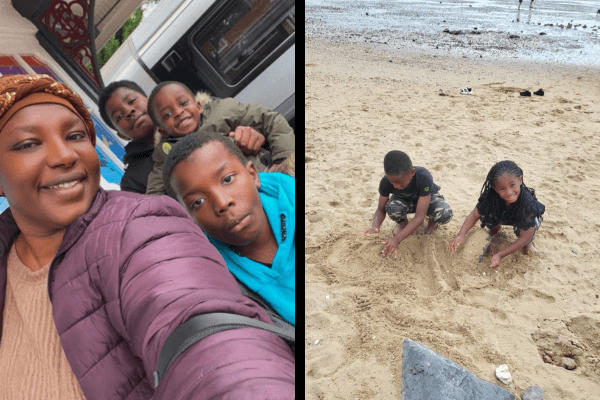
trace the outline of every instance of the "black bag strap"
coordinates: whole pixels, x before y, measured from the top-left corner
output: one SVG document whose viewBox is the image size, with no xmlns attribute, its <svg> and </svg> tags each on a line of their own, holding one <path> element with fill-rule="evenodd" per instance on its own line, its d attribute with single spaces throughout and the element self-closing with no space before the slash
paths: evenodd
<svg viewBox="0 0 600 400">
<path fill-rule="evenodd" d="M 292 349 L 295 353 L 295 331 L 288 330 L 260 321 L 248 317 L 227 313 L 211 313 L 194 316 L 174 330 L 164 343 L 159 355 L 157 369 L 153 374 L 154 378 L 154 388 L 156 388 L 171 364 L 175 359 L 194 343 L 212 334 L 231 329 L 248 328 L 257 328 L 271 332 L 282 338 Z"/>
</svg>

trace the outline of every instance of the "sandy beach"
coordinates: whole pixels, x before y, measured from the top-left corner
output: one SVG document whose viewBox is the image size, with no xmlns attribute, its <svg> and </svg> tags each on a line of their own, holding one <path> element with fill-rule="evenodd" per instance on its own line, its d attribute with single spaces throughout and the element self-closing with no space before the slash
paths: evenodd
<svg viewBox="0 0 600 400">
<path fill-rule="evenodd" d="M 306 399 L 400 399 L 402 375 L 402 343 L 405 337 L 424 344 L 485 380 L 500 385 L 518 396 L 530 385 L 540 385 L 546 392 L 545 400 L 600 400 L 600 215 L 596 209 L 600 199 L 600 68 L 513 59 L 504 60 L 409 50 L 394 52 L 378 45 L 335 43 L 306 38 L 305 52 L 306 156 L 305 352 Z M 477 202 L 481 187 L 492 164 L 509 158 L 523 168 L 525 185 L 535 189 L 539 201 L 547 207 L 534 243 L 539 255 L 513 254 L 503 259 L 498 269 L 491 269 L 489 255 L 478 262 L 479 223 L 456 253 L 448 253 L 448 246 Z M 364 236 L 360 234 L 370 227 L 377 206 L 379 182 L 383 175 L 383 158 L 389 150 L 402 150 L 410 156 L 414 165 L 428 168 L 454 212 L 454 218 L 431 236 L 410 236 L 400 244 L 398 259 L 382 257 L 382 241 L 390 237 L 395 224 L 387 217 L 377 235 Z M 495 378 L 495 368 L 507 363 L 515 383 L 506 386 Z M 519 91 L 543 88 L 545 96 L 520 97 Z M 574 358 L 578 367 L 570 371 L 560 366 L 562 357 Z M 502 227 L 501 236 L 514 241 L 512 227 Z M 461 88 L 471 87 L 474 95 L 460 95 Z"/>
</svg>

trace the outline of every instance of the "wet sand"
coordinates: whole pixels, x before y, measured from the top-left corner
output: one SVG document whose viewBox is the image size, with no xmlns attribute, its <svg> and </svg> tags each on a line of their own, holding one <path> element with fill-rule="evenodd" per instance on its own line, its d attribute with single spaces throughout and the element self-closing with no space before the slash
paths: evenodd
<svg viewBox="0 0 600 400">
<path fill-rule="evenodd" d="M 409 50 L 391 52 L 382 47 L 307 39 L 305 61 L 306 161 L 305 352 L 306 399 L 385 399 L 401 397 L 402 341 L 406 337 L 422 343 L 485 379 L 520 395 L 530 384 L 544 387 L 547 400 L 597 398 L 600 391 L 600 265 L 597 258 L 600 240 L 600 215 L 593 210 L 600 199 L 600 72 L 597 68 L 471 57 L 437 55 Z M 489 168 L 500 159 L 512 159 L 523 169 L 526 186 L 533 187 L 547 211 L 535 241 L 539 255 L 514 254 L 506 257 L 495 271 L 489 268 L 490 256 L 478 261 L 481 233 L 477 225 L 457 253 L 448 253 L 448 245 L 475 204 Z M 382 241 L 390 236 L 394 224 L 387 217 L 379 234 L 366 237 L 359 234 L 370 227 L 379 196 L 377 189 L 383 173 L 382 159 L 389 150 L 403 150 L 411 156 L 414 164 L 428 168 L 454 212 L 454 218 L 431 237 L 410 236 L 400 244 L 398 259 L 381 257 Z M 515 383 L 506 387 L 495 378 L 494 370 L 507 363 Z M 574 358 L 579 367 L 570 371 L 559 366 L 562 356 Z M 519 90 L 545 90 L 544 97 L 520 97 Z M 502 235 L 514 241 L 512 227 L 502 227 Z M 474 95 L 460 95 L 460 88 L 471 87 Z M 437 95 L 441 88 L 448 96 Z"/>
<path fill-rule="evenodd" d="M 363 44 L 378 43 L 388 51 L 409 48 L 436 50 L 437 55 L 443 55 L 447 52 L 457 52 L 484 57 L 537 59 L 557 62 L 600 63 L 600 17 L 592 2 L 567 0 L 539 0 L 529 9 L 529 2 L 519 10 L 517 0 L 456 0 L 432 1 L 404 0 L 400 1 L 356 0 L 350 2 L 331 0 L 309 0 L 305 9 L 305 37 L 310 38 L 320 38 L 335 42 L 346 42 Z"/>
</svg>

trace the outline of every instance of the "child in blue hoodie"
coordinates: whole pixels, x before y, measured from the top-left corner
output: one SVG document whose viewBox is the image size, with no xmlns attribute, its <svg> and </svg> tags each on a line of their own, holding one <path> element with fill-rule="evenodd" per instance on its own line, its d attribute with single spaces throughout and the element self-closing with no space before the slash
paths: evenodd
<svg viewBox="0 0 600 400">
<path fill-rule="evenodd" d="M 258 295 L 286 321 L 295 325 L 295 178 L 282 173 L 258 173 L 252 162 L 247 161 L 237 146 L 225 137 L 211 133 L 186 135 L 172 147 L 165 162 L 164 179 L 166 190 L 181 203 L 223 256 L 230 271 L 238 280 Z"/>
</svg>

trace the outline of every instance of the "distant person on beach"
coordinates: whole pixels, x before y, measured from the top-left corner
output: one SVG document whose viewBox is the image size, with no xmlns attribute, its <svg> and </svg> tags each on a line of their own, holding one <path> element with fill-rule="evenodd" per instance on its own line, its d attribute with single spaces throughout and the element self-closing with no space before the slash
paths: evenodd
<svg viewBox="0 0 600 400">
<path fill-rule="evenodd" d="M 520 9 L 522 2 L 522 0 L 519 0 L 519 4 L 518 9 Z M 532 8 L 532 3 L 533 5 L 534 0 L 531 0 L 530 4 L 530 8 Z"/>
<path fill-rule="evenodd" d="M 481 220 L 481 226 L 489 229 L 490 236 L 495 235 L 503 225 L 513 226 L 513 230 L 518 239 L 506 248 L 493 256 L 490 267 L 494 268 L 499 266 L 502 258 L 520 249 L 525 254 L 532 250 L 537 254 L 532 242 L 543 219 L 542 216 L 546 207 L 537 200 L 534 189 L 526 187 L 523 181 L 523 171 L 513 161 L 502 161 L 495 164 L 489 172 L 482 188 L 480 197 L 476 206 L 464 222 L 458 234 L 449 245 L 449 252 L 456 251 L 457 246 L 463 243 L 466 234 L 473 227 L 477 220 Z"/>
<path fill-rule="evenodd" d="M 440 187 L 434 183 L 431 173 L 425 168 L 417 166 L 413 167 L 412 162 L 408 155 L 401 151 L 391 151 L 384 157 L 384 166 L 385 176 L 381 179 L 379 187 L 379 204 L 374 216 L 372 227 L 361 234 L 367 235 L 380 232 L 380 227 L 387 213 L 397 225 L 392 232 L 392 238 L 382 242 L 386 244 L 382 251 L 383 255 L 389 257 L 394 252 L 396 259 L 398 254 L 398 246 L 403 240 L 422 226 L 425 216 L 428 216 L 428 225 L 423 233 L 429 235 L 441 224 L 447 224 L 451 219 L 453 214 L 449 205 L 439 193 Z M 412 212 L 416 216 L 409 222 L 406 216 Z"/>
</svg>

